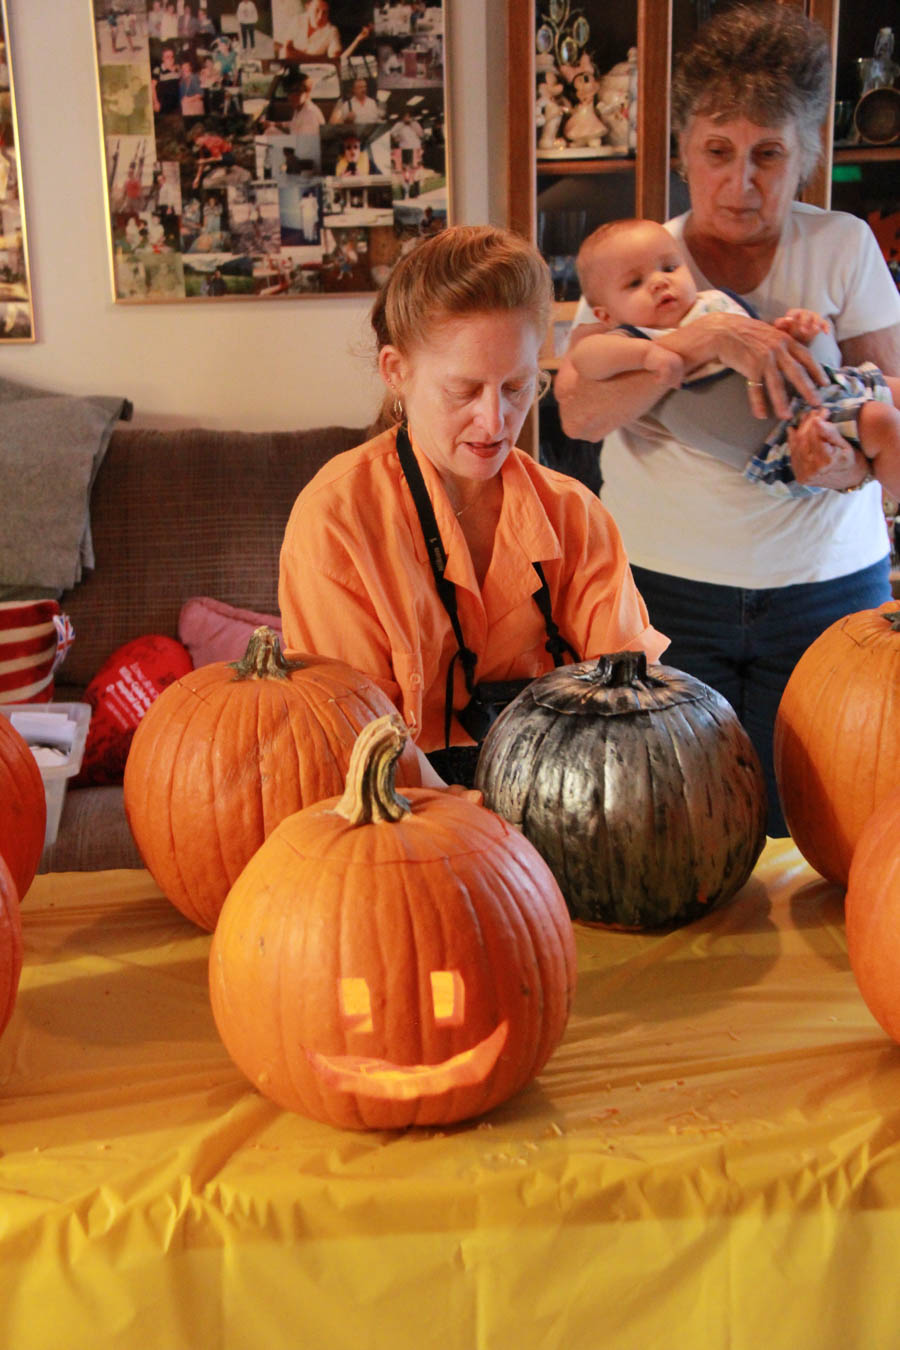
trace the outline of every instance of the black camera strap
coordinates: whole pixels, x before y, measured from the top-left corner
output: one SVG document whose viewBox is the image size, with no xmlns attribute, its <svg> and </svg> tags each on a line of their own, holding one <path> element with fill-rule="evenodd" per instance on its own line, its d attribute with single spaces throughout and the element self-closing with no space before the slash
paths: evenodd
<svg viewBox="0 0 900 1350">
<path fill-rule="evenodd" d="M 453 679 L 457 657 L 461 662 L 467 691 L 471 697 L 475 690 L 474 674 L 478 656 L 466 645 L 459 620 L 455 585 L 446 579 L 447 555 L 439 531 L 430 498 L 410 441 L 406 424 L 402 423 L 397 430 L 397 451 L 417 512 L 438 594 L 451 623 L 458 647 L 448 667 L 445 694 L 445 713 L 444 720 L 445 746 L 449 747 L 452 715 Z M 563 665 L 563 654 L 568 653 L 576 663 L 580 658 L 571 646 L 561 635 L 552 617 L 549 587 L 540 562 L 534 560 L 533 565 L 541 584 L 533 596 L 543 617 L 548 639 L 545 649 L 551 654 L 555 666 Z"/>
</svg>

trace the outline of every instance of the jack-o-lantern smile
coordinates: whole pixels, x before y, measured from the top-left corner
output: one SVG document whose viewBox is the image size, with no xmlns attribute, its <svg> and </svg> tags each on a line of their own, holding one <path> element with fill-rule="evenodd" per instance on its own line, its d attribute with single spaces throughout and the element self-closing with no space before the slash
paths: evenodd
<svg viewBox="0 0 900 1350">
<path fill-rule="evenodd" d="M 457 1087 L 475 1085 L 485 1081 L 497 1061 L 508 1036 L 508 1021 L 504 1020 L 488 1035 L 473 1046 L 437 1064 L 400 1064 L 381 1058 L 358 1055 L 327 1055 L 306 1047 L 305 1052 L 313 1068 L 331 1088 L 364 1096 L 389 1100 L 408 1100 L 448 1092 Z M 459 1026 L 464 1021 L 465 985 L 458 970 L 430 972 L 431 993 L 436 1025 Z M 371 999 L 367 982 L 359 977 L 343 977 L 338 982 L 338 1001 L 344 1023 L 354 1032 L 372 1032 Z"/>
<path fill-rule="evenodd" d="M 471 1048 L 436 1065 L 397 1065 L 388 1060 L 347 1055 L 328 1056 L 307 1049 L 306 1053 L 314 1068 L 330 1086 L 342 1091 L 388 1100 L 411 1100 L 452 1091 L 456 1087 L 475 1085 L 484 1081 L 492 1070 L 507 1039 L 508 1023 L 505 1019 L 492 1033 Z"/>
</svg>

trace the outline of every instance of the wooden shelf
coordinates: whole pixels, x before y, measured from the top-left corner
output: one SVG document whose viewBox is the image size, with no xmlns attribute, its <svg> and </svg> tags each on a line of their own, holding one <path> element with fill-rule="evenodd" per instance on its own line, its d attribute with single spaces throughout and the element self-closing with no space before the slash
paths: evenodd
<svg viewBox="0 0 900 1350">
<path fill-rule="evenodd" d="M 900 160 L 900 143 L 887 146 L 834 146 L 833 162 L 837 164 L 868 163 L 882 163 Z"/>
<path fill-rule="evenodd" d="M 618 156 L 609 156 L 594 158 L 566 158 L 561 156 L 550 159 L 538 159 L 536 165 L 537 174 L 549 175 L 576 175 L 580 174 L 591 175 L 620 172 L 634 172 L 636 160 L 634 154 Z"/>
<path fill-rule="evenodd" d="M 592 158 L 567 158 L 562 156 L 549 159 L 539 157 L 536 162 L 536 171 L 538 175 L 552 176 L 591 175 L 628 172 L 635 172 L 637 158 L 631 153 L 627 155 Z M 836 145 L 833 150 L 833 164 L 900 162 L 900 142 L 889 146 Z M 670 169 L 674 172 L 677 168 L 677 160 L 670 158 Z"/>
</svg>

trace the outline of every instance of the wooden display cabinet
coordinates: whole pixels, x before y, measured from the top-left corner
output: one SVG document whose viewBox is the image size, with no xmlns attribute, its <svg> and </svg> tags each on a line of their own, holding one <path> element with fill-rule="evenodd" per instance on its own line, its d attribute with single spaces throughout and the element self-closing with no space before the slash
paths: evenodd
<svg viewBox="0 0 900 1350">
<path fill-rule="evenodd" d="M 541 360 L 550 371 L 558 365 L 558 349 L 572 315 L 577 294 L 572 284 L 571 260 L 581 238 L 604 219 L 633 213 L 663 220 L 668 213 L 671 169 L 668 93 L 671 67 L 673 0 L 635 0 L 613 7 L 600 0 L 571 6 L 585 13 L 592 30 L 588 50 L 593 51 L 602 71 L 625 59 L 630 46 L 638 47 L 637 144 L 633 153 L 614 157 L 538 159 L 536 105 L 537 72 L 536 35 L 538 12 L 548 12 L 552 0 L 507 0 L 507 69 L 508 145 L 507 218 L 509 226 L 538 243 L 547 258 L 568 258 L 567 276 L 554 279 L 558 301 Z M 523 440 L 536 453 L 539 422 L 535 414 Z M 545 200 L 539 239 L 538 194 Z"/>
<path fill-rule="evenodd" d="M 536 97 L 537 68 L 535 38 L 538 16 L 546 13 L 552 0 L 508 0 L 508 60 L 509 160 L 507 214 L 508 224 L 542 246 L 547 236 L 570 243 L 565 226 L 552 228 L 555 214 L 581 217 L 587 233 L 603 220 L 627 214 L 663 220 L 675 211 L 687 208 L 687 195 L 673 171 L 669 101 L 673 51 L 689 40 L 696 28 L 697 0 L 632 0 L 612 10 L 603 0 L 585 0 L 571 11 L 584 13 L 592 29 L 588 50 L 593 51 L 602 70 L 625 56 L 629 46 L 637 46 L 637 144 L 633 153 L 615 157 L 542 158 L 537 148 Z M 829 205 L 832 167 L 832 141 L 830 132 L 823 140 L 823 160 L 802 196 L 817 205 Z M 811 0 L 804 6 L 831 36 L 836 51 L 839 0 Z M 897 158 L 898 150 L 861 151 L 865 159 Z M 564 283 L 557 298 L 564 306 L 577 297 Z M 542 248 L 546 256 L 555 256 L 550 248 Z M 573 241 L 578 230 L 569 230 Z"/>
</svg>

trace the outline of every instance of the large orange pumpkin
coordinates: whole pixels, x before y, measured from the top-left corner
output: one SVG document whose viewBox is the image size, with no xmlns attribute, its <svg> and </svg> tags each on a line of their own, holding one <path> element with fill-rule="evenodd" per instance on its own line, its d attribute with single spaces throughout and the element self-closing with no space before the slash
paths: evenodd
<svg viewBox="0 0 900 1350">
<path fill-rule="evenodd" d="M 406 733 L 397 716 L 376 721 L 361 733 L 350 765 L 346 793 L 286 818 L 252 859 L 229 893 L 211 944 L 210 985 L 214 1018 L 229 1054 L 260 1091 L 288 1109 L 347 1128 L 388 1128 L 451 1122 L 483 1113 L 514 1094 L 539 1072 L 564 1032 L 574 990 L 575 954 L 571 923 L 552 873 L 523 835 L 474 801 L 443 791 L 413 787 L 402 799 L 394 792 L 393 765 Z"/>
<path fill-rule="evenodd" d="M 880 803 L 863 828 L 853 856 L 845 902 L 846 935 L 851 966 L 861 993 L 872 1014 L 891 1037 L 900 1042 L 900 792 L 898 788 Z"/>
<path fill-rule="evenodd" d="M 241 663 L 211 663 L 187 674 L 165 689 L 139 722 L 126 764 L 123 793 L 130 826 L 144 862 L 162 891 L 190 920 L 212 930 L 228 890 L 254 852 L 283 817 L 342 790 L 355 736 L 366 723 L 393 710 L 389 699 L 369 679 L 340 662 L 312 655 L 286 661 L 273 630 L 256 629 Z M 410 746 L 402 765 L 403 782 L 418 784 L 421 780 L 416 755 Z"/>
<path fill-rule="evenodd" d="M 808 862 L 825 878 L 846 886 L 852 857 L 864 825 L 875 808 L 900 782 L 900 606 L 893 600 L 871 610 L 859 611 L 835 622 L 810 645 L 797 664 L 787 684 L 777 713 L 774 737 L 774 765 L 785 820 L 796 845 Z"/>
<path fill-rule="evenodd" d="M 23 950 L 19 895 L 9 868 L 0 856 L 0 1033 L 4 1030 L 12 1014 L 16 999 L 21 971 Z"/>
<path fill-rule="evenodd" d="M 35 875 L 43 848 L 46 826 L 46 797 L 40 770 L 28 745 L 6 716 L 0 715 L 0 857 L 4 858 L 10 870 L 18 895 L 23 898 Z"/>
</svg>

